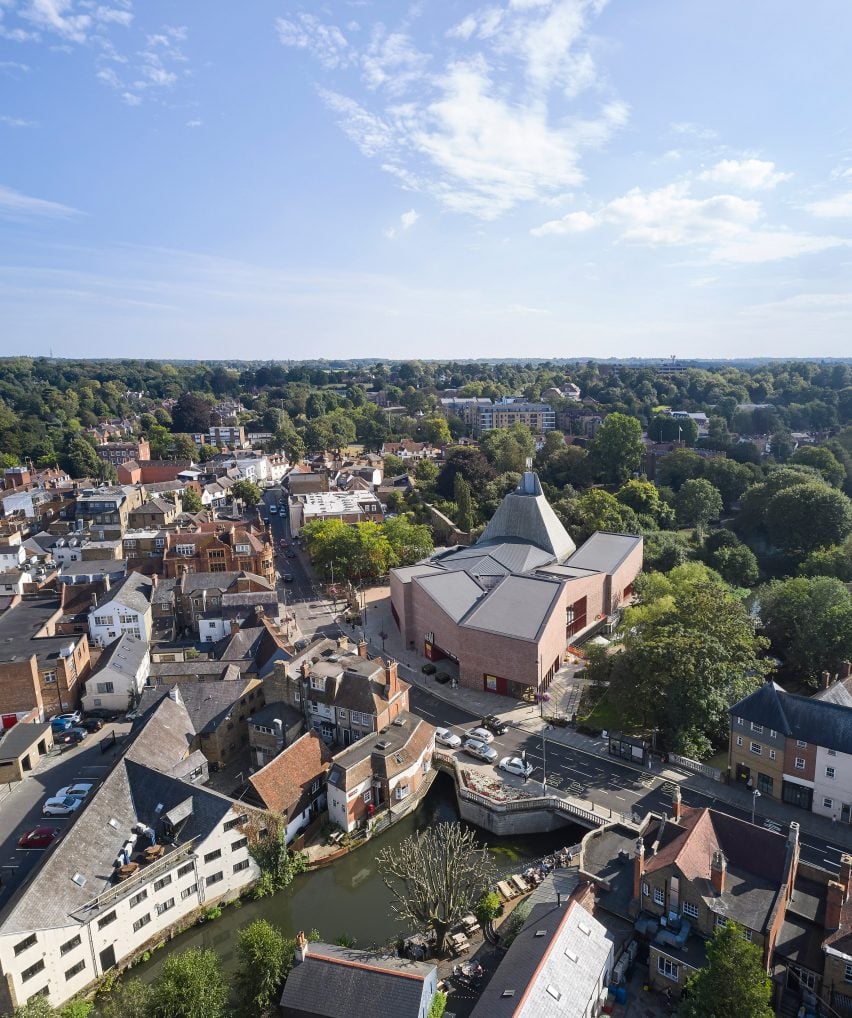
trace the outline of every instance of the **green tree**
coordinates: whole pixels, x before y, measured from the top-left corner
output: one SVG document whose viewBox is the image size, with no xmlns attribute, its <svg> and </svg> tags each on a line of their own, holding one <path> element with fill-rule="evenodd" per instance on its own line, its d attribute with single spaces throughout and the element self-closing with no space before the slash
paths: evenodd
<svg viewBox="0 0 852 1018">
<path fill-rule="evenodd" d="M 384 522 L 383 527 L 384 536 L 389 543 L 396 561 L 397 565 L 410 565 L 432 554 L 434 547 L 430 528 L 425 525 L 415 525 L 407 516 L 400 516 L 395 519 L 389 519 Z"/>
<path fill-rule="evenodd" d="M 98 997 L 98 1007 L 101 1018 L 150 1018 L 153 992 L 153 987 L 136 977 L 125 978 L 121 979 L 106 993 Z"/>
<path fill-rule="evenodd" d="M 452 437 L 447 420 L 445 418 L 436 416 L 425 419 L 421 424 L 424 439 L 428 442 L 437 447 L 443 447 L 452 443 Z"/>
<path fill-rule="evenodd" d="M 71 438 L 68 444 L 64 462 L 65 469 L 75 478 L 98 477 L 104 461 L 100 459 L 91 443 L 81 436 L 77 435 Z"/>
<path fill-rule="evenodd" d="M 405 460 L 393 454 L 386 454 L 383 458 L 383 470 L 384 476 L 391 477 L 397 476 L 403 474 L 406 470 Z"/>
<path fill-rule="evenodd" d="M 448 999 L 448 994 L 443 991 L 436 991 L 431 1003 L 427 1018 L 440 1018 L 444 1015 Z"/>
<path fill-rule="evenodd" d="M 632 474 L 639 471 L 644 457 L 644 449 L 641 424 L 637 419 L 621 413 L 612 413 L 607 416 L 600 427 L 592 444 L 591 453 L 594 462 L 604 480 L 611 483 L 622 484 L 628 480 Z"/>
<path fill-rule="evenodd" d="M 772 983 L 766 971 L 761 947 L 745 939 L 743 928 L 729 921 L 716 929 L 707 947 L 707 964 L 690 976 L 687 982 L 688 993 L 678 1006 L 678 1018 L 773 1018 L 775 1012 L 771 1005 Z"/>
<path fill-rule="evenodd" d="M 230 493 L 233 498 L 241 500 L 248 508 L 253 508 L 262 500 L 262 492 L 260 487 L 253 481 L 246 479 L 242 479 L 235 482 L 230 489 Z"/>
<path fill-rule="evenodd" d="M 197 458 L 199 462 L 204 463 L 210 461 L 219 454 L 219 447 L 206 443 L 202 443 L 197 450 Z"/>
<path fill-rule="evenodd" d="M 705 459 L 694 451 L 686 449 L 677 449 L 660 459 L 656 468 L 656 480 L 661 486 L 670 487 L 677 493 L 685 482 L 702 476 L 705 468 Z"/>
<path fill-rule="evenodd" d="M 843 582 L 835 578 L 817 576 L 773 581 L 758 592 L 758 609 L 765 633 L 770 639 L 773 650 L 782 660 L 785 674 L 799 680 L 803 679 L 814 686 L 818 685 L 820 673 L 825 670 L 835 673 L 843 660 L 852 657 L 852 595 Z"/>
<path fill-rule="evenodd" d="M 683 441 L 688 446 L 694 446 L 698 437 L 699 429 L 696 422 L 690 418 L 676 417 L 669 415 L 658 415 L 653 417 L 648 427 L 648 437 L 656 442 Z"/>
<path fill-rule="evenodd" d="M 438 493 L 449 500 L 454 497 L 455 476 L 460 473 L 470 486 L 471 490 L 478 492 L 489 481 L 494 479 L 495 471 L 487 459 L 479 449 L 467 447 L 449 449 L 439 475 L 436 486 Z"/>
<path fill-rule="evenodd" d="M 153 987 L 151 1014 L 156 1018 L 226 1018 L 228 1011 L 229 988 L 216 953 L 211 949 L 192 948 L 166 957 L 160 975 Z"/>
<path fill-rule="evenodd" d="M 206 433 L 210 427 L 211 411 L 210 404 L 203 398 L 191 392 L 185 392 L 178 400 L 172 409 L 172 428 L 174 432 L 183 434 Z"/>
<path fill-rule="evenodd" d="M 532 433 L 528 427 L 516 422 L 510 428 L 499 428 L 485 433 L 481 438 L 480 447 L 498 473 L 512 472 L 521 473 L 526 470 L 526 461 L 534 455 L 535 443 Z"/>
<path fill-rule="evenodd" d="M 470 487 L 462 474 L 458 473 L 455 477 L 454 484 L 454 500 L 457 508 L 456 519 L 457 524 L 462 531 L 469 532 L 473 526 L 474 519 Z"/>
<path fill-rule="evenodd" d="M 554 510 L 576 543 L 580 544 L 597 531 L 638 534 L 642 532 L 642 524 L 638 516 L 631 508 L 623 504 L 613 495 L 602 489 L 592 489 L 575 498 L 557 500 L 553 505 Z"/>
<path fill-rule="evenodd" d="M 785 429 L 780 429 L 771 436 L 770 441 L 770 450 L 773 458 L 779 463 L 784 463 L 788 462 L 794 451 L 795 447 L 794 442 L 789 432 Z"/>
<path fill-rule="evenodd" d="M 490 924 L 503 913 L 503 905 L 501 896 L 495 890 L 482 895 L 476 905 L 474 911 L 475 916 L 483 926 Z"/>
<path fill-rule="evenodd" d="M 438 468 L 432 460 L 428 459 L 419 460 L 414 470 L 414 478 L 424 486 L 431 486 L 435 484 L 438 474 Z"/>
<path fill-rule="evenodd" d="M 191 513 L 197 513 L 203 510 L 203 504 L 200 495 L 192 488 L 186 487 L 181 494 L 182 508 L 184 512 Z"/>
<path fill-rule="evenodd" d="M 685 563 L 665 574 L 649 573 L 636 582 L 637 602 L 625 610 L 621 632 L 622 653 L 598 657 L 588 670 L 591 680 L 610 683 L 609 698 L 626 722 L 660 729 L 665 746 L 689 756 L 705 757 L 725 739 L 728 729 L 728 707 L 757 688 L 770 667 L 760 654 L 769 642 L 755 635 L 753 620 L 743 603 L 718 576 L 699 563 Z"/>
<path fill-rule="evenodd" d="M 238 931 L 236 946 L 238 965 L 234 980 L 243 1013 L 250 1018 L 260 1018 L 272 1004 L 276 1003 L 284 977 L 288 951 L 286 939 L 278 927 L 261 917 Z"/>
<path fill-rule="evenodd" d="M 842 543 L 852 531 L 852 503 L 847 496 L 822 482 L 809 482 L 782 489 L 770 499 L 766 507 L 765 526 L 769 539 L 774 546 L 799 555 L 804 555 L 818 548 L 828 547 Z"/>
<path fill-rule="evenodd" d="M 187 434 L 177 434 L 172 436 L 171 446 L 171 450 L 175 458 L 179 460 L 186 460 L 195 461 L 198 457 L 198 448 L 192 438 Z"/>
<path fill-rule="evenodd" d="M 740 544 L 719 548 L 712 557 L 710 563 L 720 574 L 725 581 L 733 586 L 746 588 L 751 587 L 758 581 L 760 573 L 757 558 L 747 545 Z"/>
<path fill-rule="evenodd" d="M 659 489 L 651 482 L 635 479 L 629 481 L 616 492 L 616 497 L 619 502 L 633 510 L 643 522 L 648 521 L 652 524 L 659 527 L 670 526 L 674 521 L 674 513 L 672 509 L 660 496 Z"/>
<path fill-rule="evenodd" d="M 732 504 L 740 498 L 746 490 L 753 482 L 753 476 L 749 467 L 726 458 L 718 458 L 705 461 L 702 477 L 716 487 L 722 497 L 724 509 L 730 509 Z"/>
<path fill-rule="evenodd" d="M 696 478 L 685 481 L 675 499 L 675 507 L 678 520 L 685 525 L 694 527 L 701 532 L 710 521 L 719 517 L 723 507 L 722 498 L 717 488 L 704 478 Z"/>
<path fill-rule="evenodd" d="M 813 467 L 821 474 L 825 481 L 835 487 L 840 487 L 845 479 L 845 471 L 843 466 L 828 448 L 816 446 L 804 446 L 797 449 L 790 458 L 791 463 Z"/>
<path fill-rule="evenodd" d="M 810 553 L 800 566 L 800 574 L 807 576 L 825 576 L 834 577 L 846 583 L 852 582 L 852 536 L 841 545 L 820 549 Z"/>
</svg>

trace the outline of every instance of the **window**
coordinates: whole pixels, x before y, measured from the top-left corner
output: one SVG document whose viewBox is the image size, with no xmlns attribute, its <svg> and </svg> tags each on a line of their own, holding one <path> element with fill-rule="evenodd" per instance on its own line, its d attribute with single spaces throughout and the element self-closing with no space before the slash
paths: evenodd
<svg viewBox="0 0 852 1018">
<path fill-rule="evenodd" d="M 834 757 L 837 755 L 835 750 L 831 749 L 827 749 L 827 755 L 830 756 Z"/>
<path fill-rule="evenodd" d="M 844 979 L 847 983 L 848 982 L 852 983 L 852 964 L 845 964 Z"/>
<path fill-rule="evenodd" d="M 369 789 L 363 793 L 363 802 L 369 804 L 372 800 L 372 791 Z"/>
<path fill-rule="evenodd" d="M 683 902 L 683 914 L 697 920 L 699 914 L 698 907 L 690 902 Z"/>
<path fill-rule="evenodd" d="M 769 759 L 771 760 L 775 760 L 776 758 L 776 752 L 774 749 L 770 749 L 769 752 Z"/>
<path fill-rule="evenodd" d="M 807 742 L 801 740 L 797 740 L 796 745 L 799 748 L 804 748 L 807 746 Z"/>
<path fill-rule="evenodd" d="M 233 865 L 233 872 L 236 873 L 248 869 L 250 862 L 248 859 L 245 859 Z"/>
<path fill-rule="evenodd" d="M 735 719 L 737 726 L 743 727 L 744 722 L 743 718 L 739 717 L 736 717 Z"/>
<path fill-rule="evenodd" d="M 194 867 L 193 863 L 189 863 L 180 867 L 177 872 L 177 877 L 179 878 L 193 872 Z"/>
<path fill-rule="evenodd" d="M 825 770 L 825 774 L 826 778 L 833 780 L 835 779 L 835 767 L 831 766 L 827 766 Z"/>
<path fill-rule="evenodd" d="M 134 895 L 130 898 L 129 904 L 131 908 L 135 906 L 144 900 L 147 899 L 148 895 L 147 889 L 143 889 L 138 893 Z"/>
<path fill-rule="evenodd" d="M 348 721 L 348 710 L 341 708 L 337 708 L 338 721 Z"/>
<path fill-rule="evenodd" d="M 118 618 L 120 624 L 129 624 L 133 625 L 138 623 L 138 618 L 136 613 L 129 613 L 119 611 Z"/>
<path fill-rule="evenodd" d="M 114 692 L 114 682 L 100 682 L 96 684 L 96 690 L 98 694 L 110 694 Z"/>
<path fill-rule="evenodd" d="M 109 925 L 116 920 L 116 912 L 112 911 L 106 915 L 98 921 L 98 928 L 101 929 Z"/>
<path fill-rule="evenodd" d="M 94 618 L 94 624 L 97 626 L 113 626 L 113 615 L 96 615 Z"/>
<path fill-rule="evenodd" d="M 57 680 L 55 671 L 51 670 L 52 671 L 46 671 L 42 673 L 42 678 L 45 684 L 54 684 Z"/>
<path fill-rule="evenodd" d="M 823 801 L 823 807 L 827 809 L 833 809 L 833 799 L 824 796 Z"/>
<path fill-rule="evenodd" d="M 777 736 L 777 734 L 776 730 L 774 730 L 770 729 L 770 737 L 774 740 Z"/>
<path fill-rule="evenodd" d="M 22 971 L 21 976 L 22 983 L 27 981 L 45 968 L 45 963 L 43 959 L 40 959 L 30 967 Z"/>
<path fill-rule="evenodd" d="M 795 760 L 795 768 L 799 770 L 805 770 L 805 762 L 804 758 L 797 757 Z"/>
<path fill-rule="evenodd" d="M 61 945 L 60 950 L 60 954 L 63 956 L 81 944 L 81 935 L 76 935 L 68 941 Z"/>
<path fill-rule="evenodd" d="M 742 736 L 737 736 L 736 739 L 736 744 L 739 748 L 743 746 L 743 740 Z"/>
<path fill-rule="evenodd" d="M 142 916 L 133 923 L 133 931 L 138 932 L 151 921 L 151 917 L 150 913 L 148 913 Z"/>
<path fill-rule="evenodd" d="M 658 972 L 667 978 L 677 982 L 679 977 L 679 965 L 675 963 L 670 959 L 662 956 L 658 956 L 657 963 Z"/>
<path fill-rule="evenodd" d="M 727 921 L 726 917 L 721 915 L 716 915 L 715 920 L 715 926 L 720 927 L 725 925 Z"/>
<path fill-rule="evenodd" d="M 170 898 L 156 905 L 156 910 L 158 915 L 161 915 L 174 907 L 175 903 L 175 898 Z"/>
<path fill-rule="evenodd" d="M 67 982 L 80 972 L 84 970 L 86 965 L 85 960 L 81 960 L 65 972 L 65 978 Z"/>
<path fill-rule="evenodd" d="M 744 939 L 750 942 L 752 941 L 752 931 L 747 928 L 743 928 L 743 933 Z"/>
<path fill-rule="evenodd" d="M 662 888 L 655 887 L 653 895 L 655 904 L 662 906 L 665 904 L 665 894 Z"/>
<path fill-rule="evenodd" d="M 650 895 L 650 891 L 648 883 L 643 881 L 641 887 L 642 896 L 646 897 Z"/>
<path fill-rule="evenodd" d="M 32 934 L 14 946 L 14 955 L 17 956 L 29 948 L 37 943 L 37 934 Z"/>
<path fill-rule="evenodd" d="M 209 886 L 223 880 L 223 873 L 224 872 L 220 871 L 216 873 L 206 877 L 206 885 Z"/>
<path fill-rule="evenodd" d="M 249 840 L 245 837 L 244 837 L 232 843 L 231 847 L 232 851 L 236 851 L 243 848 L 247 846 Z"/>
<path fill-rule="evenodd" d="M 208 863 L 220 858 L 222 853 L 221 849 L 217 849 L 209 853 L 205 854 L 204 858 L 204 862 Z"/>
<path fill-rule="evenodd" d="M 155 892 L 170 884 L 172 881 L 172 874 L 167 874 L 159 879 L 155 881 L 153 886 Z"/>
<path fill-rule="evenodd" d="M 752 741 L 750 744 L 750 751 L 757 755 L 762 755 L 762 746 L 758 743 Z"/>
<path fill-rule="evenodd" d="M 312 689 L 322 691 L 325 689 L 325 681 L 324 677 L 312 675 L 310 681 L 310 685 Z"/>
<path fill-rule="evenodd" d="M 763 726 L 759 724 L 752 722 L 750 727 L 752 732 L 756 734 L 763 734 Z"/>
</svg>

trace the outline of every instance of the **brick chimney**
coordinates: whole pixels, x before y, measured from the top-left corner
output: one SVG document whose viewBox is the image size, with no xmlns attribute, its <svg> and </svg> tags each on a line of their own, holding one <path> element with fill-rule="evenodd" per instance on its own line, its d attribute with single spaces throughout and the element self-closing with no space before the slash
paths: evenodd
<svg viewBox="0 0 852 1018">
<path fill-rule="evenodd" d="M 826 690 L 830 687 L 832 679 L 830 672 L 826 670 L 822 670 L 820 677 L 820 687 L 822 690 Z"/>
<path fill-rule="evenodd" d="M 240 630 L 240 623 L 238 619 L 232 619 L 230 622 L 230 632 L 232 636 L 237 634 Z"/>
<path fill-rule="evenodd" d="M 346 635 L 342 635 L 337 638 L 337 645 L 338 649 L 342 652 L 347 652 L 349 649 L 349 640 Z"/>
<path fill-rule="evenodd" d="M 674 791 L 673 798 L 673 818 L 675 823 L 679 823 L 682 816 L 682 799 L 680 786 L 677 784 Z"/>
<path fill-rule="evenodd" d="M 399 691 L 398 674 L 398 663 L 394 660 L 390 660 L 384 665 L 385 679 L 385 696 L 389 701 Z"/>
<path fill-rule="evenodd" d="M 838 882 L 845 888 L 844 901 L 848 901 L 852 892 L 852 855 L 846 854 L 842 854 L 840 861 L 840 872 L 838 878 Z"/>
<path fill-rule="evenodd" d="M 825 913 L 824 926 L 827 931 L 833 931 L 839 929 L 840 925 L 842 907 L 845 899 L 845 888 L 840 882 L 832 880 L 828 884 Z"/>
<path fill-rule="evenodd" d="M 159 580 L 158 576 L 155 572 L 155 574 L 152 574 L 151 579 L 152 583 L 152 587 L 155 588 L 157 587 Z"/>
<path fill-rule="evenodd" d="M 641 837 L 636 842 L 634 861 L 633 888 L 633 898 L 641 903 L 641 885 L 644 874 L 644 843 Z"/>
<path fill-rule="evenodd" d="M 848 678 L 852 675 L 852 662 L 845 660 L 840 663 L 839 678 L 842 680 Z"/>
<path fill-rule="evenodd" d="M 299 930 L 296 940 L 296 948 L 295 957 L 296 963 L 300 963 L 304 961 L 308 953 L 308 940 L 304 932 L 304 931 Z"/>
<path fill-rule="evenodd" d="M 720 895 L 724 892 L 725 884 L 727 862 L 723 852 L 717 849 L 713 854 L 711 865 L 711 873 L 710 877 L 712 886 L 715 894 Z"/>
<path fill-rule="evenodd" d="M 362 639 L 358 642 L 357 646 L 357 650 L 358 656 L 365 659 L 368 658 L 368 645 L 366 641 Z"/>
</svg>

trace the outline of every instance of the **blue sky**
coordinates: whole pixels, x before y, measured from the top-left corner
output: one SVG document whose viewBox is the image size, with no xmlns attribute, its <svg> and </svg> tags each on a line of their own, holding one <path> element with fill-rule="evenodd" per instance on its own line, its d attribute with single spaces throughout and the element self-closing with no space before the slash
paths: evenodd
<svg viewBox="0 0 852 1018">
<path fill-rule="evenodd" d="M 852 356 L 852 128 L 850 124 L 852 5 L 833 0 L 532 0 L 308 3 L 97 0 L 0 0 L 0 354 L 214 358 L 564 356 Z"/>
</svg>

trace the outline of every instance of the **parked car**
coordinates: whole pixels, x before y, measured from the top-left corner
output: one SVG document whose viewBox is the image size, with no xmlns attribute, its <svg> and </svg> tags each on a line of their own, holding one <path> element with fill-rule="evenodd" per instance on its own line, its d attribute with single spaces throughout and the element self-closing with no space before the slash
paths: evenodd
<svg viewBox="0 0 852 1018">
<path fill-rule="evenodd" d="M 42 812 L 44 816 L 69 816 L 76 812 L 80 806 L 83 800 L 69 796 L 61 798 L 55 797 L 48 798 L 43 805 Z"/>
<path fill-rule="evenodd" d="M 465 733 L 467 737 L 487 744 L 492 742 L 494 738 L 494 735 L 486 729 L 482 727 L 477 727 Z"/>
<path fill-rule="evenodd" d="M 56 716 L 52 719 L 52 723 L 56 721 L 62 721 L 70 725 L 77 725 L 82 718 L 82 713 L 78 710 L 71 712 L 67 712 Z"/>
<path fill-rule="evenodd" d="M 279 514 L 278 513 L 278 507 L 275 505 L 271 505 L 269 510 L 270 514 L 275 515 Z"/>
<path fill-rule="evenodd" d="M 496 715 L 490 714 L 482 718 L 482 727 L 493 733 L 496 736 L 503 736 L 508 730 L 508 724 Z"/>
<path fill-rule="evenodd" d="M 282 579 L 284 583 L 290 583 L 294 582 L 294 575 L 290 573 L 284 573 Z"/>
<path fill-rule="evenodd" d="M 514 757 L 505 757 L 500 760 L 498 767 L 502 770 L 527 779 L 531 774 L 534 768 L 532 764 L 523 760 L 522 758 L 516 756 Z"/>
<path fill-rule="evenodd" d="M 92 732 L 96 732 L 102 729 L 104 723 L 102 719 L 98 717 L 86 717 L 79 723 L 79 727 L 90 733 Z"/>
<path fill-rule="evenodd" d="M 22 848 L 35 848 L 42 849 L 48 847 L 52 842 L 60 833 L 59 829 L 43 826 L 32 829 L 18 839 L 18 846 Z"/>
<path fill-rule="evenodd" d="M 87 710 L 84 715 L 84 719 L 100 719 L 106 721 L 114 721 L 119 719 L 121 712 L 102 708 L 94 708 L 96 709 Z"/>
<path fill-rule="evenodd" d="M 54 734 L 65 732 L 73 726 L 73 724 L 69 719 L 58 716 L 51 720 L 51 727 Z"/>
<path fill-rule="evenodd" d="M 436 741 L 442 745 L 452 748 L 458 748 L 461 744 L 461 738 L 450 730 L 446 728 L 438 727 L 435 734 Z"/>
<path fill-rule="evenodd" d="M 70 797 L 74 798 L 85 799 L 94 787 L 93 783 L 83 782 L 79 782 L 74 784 L 60 788 L 52 798 L 61 799 Z"/>
<path fill-rule="evenodd" d="M 287 547 L 288 543 L 286 539 L 282 538 L 279 542 L 279 547 L 283 549 Z"/>
<path fill-rule="evenodd" d="M 285 556 L 288 558 L 293 558 L 295 557 L 295 553 L 291 548 L 287 548 L 285 551 Z"/>
<path fill-rule="evenodd" d="M 451 681 L 451 676 L 448 672 L 439 671 L 435 676 L 435 681 L 439 684 L 444 685 Z"/>
<path fill-rule="evenodd" d="M 79 744 L 89 735 L 85 729 L 77 727 L 72 727 L 58 733 L 54 733 L 54 738 L 56 742 L 67 744 Z"/>
<path fill-rule="evenodd" d="M 465 752 L 488 763 L 492 763 L 496 760 L 498 755 L 496 750 L 479 740 L 471 738 L 467 738 L 463 744 L 463 748 Z"/>
</svg>

